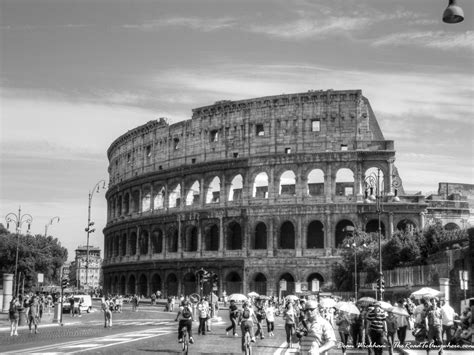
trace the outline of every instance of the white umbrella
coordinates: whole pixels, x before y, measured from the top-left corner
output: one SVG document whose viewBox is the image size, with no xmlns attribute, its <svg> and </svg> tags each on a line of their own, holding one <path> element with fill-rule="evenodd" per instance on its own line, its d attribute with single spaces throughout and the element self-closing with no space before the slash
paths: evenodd
<svg viewBox="0 0 474 355">
<path fill-rule="evenodd" d="M 432 297 L 436 297 L 441 295 L 443 293 L 439 291 L 428 287 L 424 287 L 414 292 L 409 296 L 411 296 L 417 299 L 420 299 L 424 297 L 425 296 Z"/>
<path fill-rule="evenodd" d="M 394 307 L 390 304 L 390 303 L 382 301 L 379 301 L 380 305 L 380 306 L 383 310 L 387 311 L 392 308 Z"/>
<path fill-rule="evenodd" d="M 394 313 L 393 314 L 401 316 L 405 316 L 408 317 L 409 315 L 409 314 L 404 308 L 398 307 L 393 307 L 387 311 Z"/>
<path fill-rule="evenodd" d="M 290 300 L 292 301 L 299 300 L 299 297 L 295 295 L 289 295 L 285 297 L 285 300 Z"/>
<path fill-rule="evenodd" d="M 254 291 L 253 291 L 249 293 L 248 292 L 248 297 L 257 297 L 260 295 Z"/>
<path fill-rule="evenodd" d="M 229 301 L 233 300 L 237 302 L 247 301 L 248 300 L 246 296 L 242 294 L 234 293 L 236 294 L 231 294 L 228 298 Z"/>
<path fill-rule="evenodd" d="M 322 298 L 320 301 L 320 306 L 324 308 L 330 308 L 335 307 L 337 302 L 333 299 L 331 298 Z"/>
<path fill-rule="evenodd" d="M 336 308 L 340 310 L 339 311 L 357 315 L 361 313 L 360 312 L 356 305 L 354 303 L 348 302 L 338 302 L 340 303 L 336 304 Z"/>
</svg>

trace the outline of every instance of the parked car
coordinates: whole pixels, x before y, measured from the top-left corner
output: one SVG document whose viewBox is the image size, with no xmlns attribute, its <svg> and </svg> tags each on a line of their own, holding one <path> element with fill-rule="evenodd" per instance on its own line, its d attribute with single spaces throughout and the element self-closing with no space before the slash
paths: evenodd
<svg viewBox="0 0 474 355">
<path fill-rule="evenodd" d="M 87 311 L 85 312 L 89 313 L 92 309 L 92 299 L 90 295 L 74 295 L 67 299 L 63 302 L 63 311 L 69 312 L 70 310 L 70 301 L 69 301 L 71 297 L 74 299 L 74 303 L 79 303 L 81 312 Z"/>
</svg>

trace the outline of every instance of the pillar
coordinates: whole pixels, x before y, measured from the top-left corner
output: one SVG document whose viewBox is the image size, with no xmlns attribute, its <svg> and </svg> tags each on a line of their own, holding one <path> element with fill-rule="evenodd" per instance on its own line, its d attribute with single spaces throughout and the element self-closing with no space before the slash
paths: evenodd
<svg viewBox="0 0 474 355">
<path fill-rule="evenodd" d="M 440 286 L 440 290 L 444 296 L 446 303 L 449 303 L 450 298 L 449 295 L 450 290 L 449 285 L 449 278 L 439 278 Z"/>
<path fill-rule="evenodd" d="M 12 299 L 13 283 L 13 274 L 3 274 L 3 306 L 2 310 L 3 314 L 8 312 L 10 303 Z"/>
</svg>

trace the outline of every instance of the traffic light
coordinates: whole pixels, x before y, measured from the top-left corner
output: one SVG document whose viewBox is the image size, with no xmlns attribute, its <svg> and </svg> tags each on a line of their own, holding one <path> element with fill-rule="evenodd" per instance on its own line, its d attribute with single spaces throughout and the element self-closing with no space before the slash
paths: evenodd
<svg viewBox="0 0 474 355">
<path fill-rule="evenodd" d="M 95 228 L 90 228 L 93 226 L 94 226 L 95 223 L 92 220 L 90 223 L 89 221 L 88 227 L 85 228 L 85 231 L 89 233 L 91 233 L 95 232 Z"/>
<path fill-rule="evenodd" d="M 212 282 L 213 286 L 217 286 L 218 284 L 218 275 L 214 273 L 212 275 Z"/>
<path fill-rule="evenodd" d="M 67 279 L 63 279 L 61 282 L 62 289 L 63 288 L 65 288 L 69 286 L 69 280 Z"/>
<path fill-rule="evenodd" d="M 384 292 L 385 286 L 385 282 L 383 278 L 381 278 L 380 281 L 380 288 L 381 292 Z"/>
<path fill-rule="evenodd" d="M 376 282 L 377 286 L 377 290 L 380 291 L 381 289 L 381 284 L 380 279 L 377 279 Z"/>
</svg>

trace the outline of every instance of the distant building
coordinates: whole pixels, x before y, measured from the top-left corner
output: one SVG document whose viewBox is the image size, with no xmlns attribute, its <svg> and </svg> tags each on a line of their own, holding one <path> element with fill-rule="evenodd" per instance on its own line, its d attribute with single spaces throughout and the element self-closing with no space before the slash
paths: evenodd
<svg viewBox="0 0 474 355">
<path fill-rule="evenodd" d="M 102 267 L 101 250 L 99 247 L 89 246 L 89 261 L 87 266 L 87 246 L 79 246 L 75 251 L 75 260 L 71 264 L 69 272 L 70 285 L 79 289 L 98 289 L 101 285 L 101 265 Z"/>
</svg>

